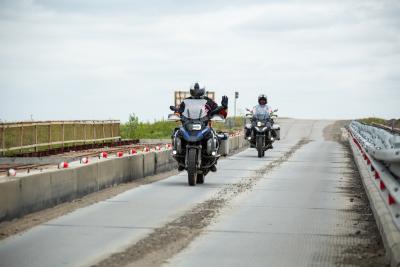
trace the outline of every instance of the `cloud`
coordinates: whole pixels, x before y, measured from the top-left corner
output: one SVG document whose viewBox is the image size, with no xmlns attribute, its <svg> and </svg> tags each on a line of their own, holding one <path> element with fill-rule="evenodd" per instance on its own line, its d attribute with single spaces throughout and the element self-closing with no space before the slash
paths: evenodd
<svg viewBox="0 0 400 267">
<path fill-rule="evenodd" d="M 219 97 L 223 94 L 233 95 L 234 89 L 241 92 L 238 107 L 253 106 L 258 93 L 266 92 L 274 106 L 279 106 L 281 115 L 296 117 L 349 118 L 374 114 L 387 117 L 399 117 L 398 103 L 400 92 L 397 88 L 400 69 L 400 32 L 399 3 L 394 1 L 269 1 L 203 1 L 194 3 L 183 1 L 112 1 L 2 1 L 0 4 L 0 87 L 2 98 L 9 99 L 0 109 L 0 117 L 10 120 L 26 119 L 33 113 L 37 119 L 99 119 L 112 117 L 125 120 L 132 111 L 145 120 L 165 117 L 176 89 L 187 89 L 192 82 L 199 80 L 211 90 L 216 90 Z"/>
</svg>

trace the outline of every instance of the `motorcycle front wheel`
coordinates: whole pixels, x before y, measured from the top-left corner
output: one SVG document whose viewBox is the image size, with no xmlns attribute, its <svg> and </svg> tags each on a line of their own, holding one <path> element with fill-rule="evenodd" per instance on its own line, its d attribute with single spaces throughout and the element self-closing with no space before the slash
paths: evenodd
<svg viewBox="0 0 400 267">
<path fill-rule="evenodd" d="M 256 148 L 258 152 L 258 157 L 260 158 L 264 156 L 264 149 L 263 151 L 264 144 L 264 140 L 263 136 L 257 136 L 256 139 Z"/>
<path fill-rule="evenodd" d="M 196 149 L 189 149 L 188 154 L 188 166 L 187 170 L 188 174 L 188 184 L 191 186 L 195 186 L 197 181 L 197 153 Z"/>
</svg>

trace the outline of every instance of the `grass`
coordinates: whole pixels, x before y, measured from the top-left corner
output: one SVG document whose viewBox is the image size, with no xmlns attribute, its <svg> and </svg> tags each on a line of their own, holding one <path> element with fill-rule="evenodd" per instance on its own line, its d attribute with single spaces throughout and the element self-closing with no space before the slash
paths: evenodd
<svg viewBox="0 0 400 267">
<path fill-rule="evenodd" d="M 140 122 L 138 118 L 133 114 L 131 114 L 127 123 L 121 124 L 120 129 L 122 139 L 163 139 L 170 138 L 171 134 L 175 127 L 178 127 L 182 124 L 178 123 L 164 120 L 158 121 L 152 123 L 148 122 Z M 228 118 L 225 123 L 214 123 L 213 128 L 218 131 L 228 132 L 232 132 L 243 128 L 243 118 L 239 117 L 234 118 Z M 233 125 L 234 121 L 236 126 Z"/>
<path fill-rule="evenodd" d="M 381 118 L 371 117 L 367 117 L 369 118 L 364 118 L 357 120 L 359 121 L 369 125 L 372 125 L 373 123 L 385 125 L 391 127 L 392 125 L 392 120 L 386 120 Z M 400 119 L 394 119 L 394 128 L 400 128 Z"/>
</svg>

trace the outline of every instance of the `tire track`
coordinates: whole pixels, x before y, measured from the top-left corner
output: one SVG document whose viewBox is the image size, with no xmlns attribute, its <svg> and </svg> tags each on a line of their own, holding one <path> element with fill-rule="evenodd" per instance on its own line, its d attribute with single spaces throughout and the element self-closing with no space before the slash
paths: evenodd
<svg viewBox="0 0 400 267">
<path fill-rule="evenodd" d="M 242 193 L 253 189 L 257 182 L 267 174 L 287 160 L 298 150 L 311 141 L 308 139 L 300 139 L 292 148 L 279 158 L 271 162 L 262 168 L 255 171 L 251 176 L 242 178 L 238 183 L 226 185 L 216 193 L 216 196 L 195 206 L 180 217 L 172 221 L 161 227 L 157 228 L 150 234 L 128 248 L 123 252 L 117 253 L 112 255 L 108 258 L 92 266 L 95 267 L 102 267 L 139 266 L 159 266 L 186 247 L 216 218 L 223 208 L 227 206 L 231 200 Z"/>
</svg>

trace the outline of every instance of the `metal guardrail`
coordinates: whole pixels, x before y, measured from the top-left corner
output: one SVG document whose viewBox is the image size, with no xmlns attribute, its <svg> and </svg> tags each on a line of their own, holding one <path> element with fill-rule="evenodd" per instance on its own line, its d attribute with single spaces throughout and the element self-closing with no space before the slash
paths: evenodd
<svg viewBox="0 0 400 267">
<path fill-rule="evenodd" d="M 36 152 L 40 149 L 50 149 L 53 147 L 64 147 L 71 144 L 74 145 L 78 143 L 83 144 L 102 142 L 120 139 L 120 121 L 116 120 L 93 121 L 83 120 L 79 121 L 45 121 L 4 123 L 0 123 L 0 154 L 4 155 L 8 152 L 17 151 L 32 150 Z"/>
<path fill-rule="evenodd" d="M 400 130 L 399 128 L 391 127 L 389 126 L 376 123 L 372 123 L 372 126 L 380 128 L 388 131 L 394 134 L 400 134 Z"/>
<path fill-rule="evenodd" d="M 350 124 L 350 128 L 353 134 L 356 135 L 357 139 L 368 153 L 375 159 L 382 162 L 386 166 L 397 176 L 400 177 L 400 135 L 391 133 L 384 129 L 367 125 L 354 121 Z"/>
<path fill-rule="evenodd" d="M 377 188 L 388 209 L 392 215 L 393 220 L 398 229 L 400 230 L 400 179 L 398 178 L 400 173 L 400 152 L 400 136 L 389 133 L 385 130 L 379 128 L 366 125 L 354 121 L 350 124 L 349 128 L 353 143 L 357 146 L 358 151 L 363 158 L 365 167 L 370 170 L 370 176 Z"/>
</svg>

